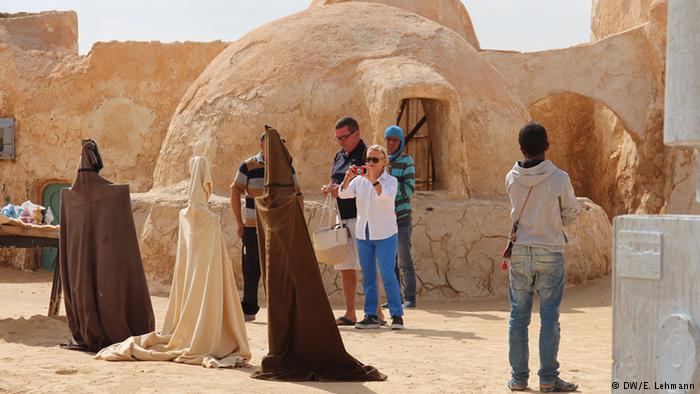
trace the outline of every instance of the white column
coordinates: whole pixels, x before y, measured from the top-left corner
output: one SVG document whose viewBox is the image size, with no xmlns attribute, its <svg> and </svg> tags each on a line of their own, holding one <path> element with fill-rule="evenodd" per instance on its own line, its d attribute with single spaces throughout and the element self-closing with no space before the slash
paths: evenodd
<svg viewBox="0 0 700 394">
<path fill-rule="evenodd" d="M 664 143 L 670 146 L 680 146 L 700 148 L 700 0 L 668 0 L 668 33 L 666 75 L 665 108 Z"/>
</svg>

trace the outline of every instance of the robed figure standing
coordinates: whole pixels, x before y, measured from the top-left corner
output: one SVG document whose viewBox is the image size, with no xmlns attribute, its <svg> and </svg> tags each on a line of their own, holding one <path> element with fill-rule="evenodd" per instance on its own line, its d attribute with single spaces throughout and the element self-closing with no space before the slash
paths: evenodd
<svg viewBox="0 0 700 394">
<path fill-rule="evenodd" d="M 114 184 L 98 175 L 103 166 L 97 145 L 92 139 L 82 140 L 81 158 L 77 175 L 72 187 L 61 191 L 61 220 L 59 256 L 61 278 L 67 318 L 73 340 L 61 347 L 76 350 L 95 351 L 131 336 L 144 334 L 154 329 L 155 321 L 139 248 L 132 212 L 128 185 Z"/>
<path fill-rule="evenodd" d="M 346 352 L 322 282 L 321 275 L 308 232 L 300 196 L 295 190 L 291 167 L 292 158 L 281 140 L 277 131 L 266 126 L 265 147 L 266 168 L 264 194 L 255 199 L 260 258 L 264 284 L 268 300 L 268 329 L 269 353 L 262 360 L 260 369 L 251 376 L 258 379 L 289 381 L 377 381 L 387 379 L 376 368 L 364 365 Z"/>
</svg>

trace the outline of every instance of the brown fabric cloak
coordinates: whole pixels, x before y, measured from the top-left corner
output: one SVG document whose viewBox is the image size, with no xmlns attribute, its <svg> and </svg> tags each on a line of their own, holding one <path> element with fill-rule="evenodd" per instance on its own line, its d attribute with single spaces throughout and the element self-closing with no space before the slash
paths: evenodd
<svg viewBox="0 0 700 394">
<path fill-rule="evenodd" d="M 346 352 L 324 288 L 304 216 L 300 197 L 295 191 L 291 168 L 291 157 L 275 129 L 266 127 L 265 148 L 265 194 L 255 199 L 262 275 L 268 301 L 268 326 L 269 354 L 263 358 L 260 369 L 251 376 L 258 379 L 289 381 L 377 381 L 387 379 L 376 368 L 364 365 Z"/>
<path fill-rule="evenodd" d="M 60 268 L 67 318 L 74 342 L 72 349 L 95 351 L 135 335 L 142 335 L 154 330 L 155 321 L 145 275 L 143 268 L 131 209 L 129 189 L 128 185 L 116 185 L 98 176 L 102 163 L 97 146 L 93 140 L 83 140 L 81 161 L 77 176 L 72 187 L 61 192 Z"/>
</svg>

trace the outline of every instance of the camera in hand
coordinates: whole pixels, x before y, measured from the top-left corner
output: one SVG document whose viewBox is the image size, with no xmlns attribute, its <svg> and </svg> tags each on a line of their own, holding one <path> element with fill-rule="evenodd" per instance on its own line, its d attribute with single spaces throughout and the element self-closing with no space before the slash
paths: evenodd
<svg viewBox="0 0 700 394">
<path fill-rule="evenodd" d="M 364 166 L 352 166 L 352 170 L 355 174 L 360 175 L 365 175 L 367 172 L 367 168 Z"/>
</svg>

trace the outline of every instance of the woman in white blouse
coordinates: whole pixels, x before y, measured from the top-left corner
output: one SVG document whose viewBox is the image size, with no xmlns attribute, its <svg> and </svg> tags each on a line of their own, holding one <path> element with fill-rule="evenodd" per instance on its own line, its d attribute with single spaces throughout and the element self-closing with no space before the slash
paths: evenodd
<svg viewBox="0 0 700 394">
<path fill-rule="evenodd" d="M 364 278 L 365 306 L 365 319 L 355 324 L 357 329 L 380 328 L 380 322 L 376 314 L 378 303 L 377 266 L 379 267 L 392 319 L 391 329 L 403 329 L 403 310 L 399 285 L 395 272 L 397 245 L 397 228 L 394 203 L 398 184 L 397 179 L 387 173 L 385 169 L 387 162 L 387 151 L 379 145 L 373 145 L 368 148 L 365 164 L 366 171 L 358 171 L 358 167 L 352 167 L 347 171 L 338 193 L 339 198 L 356 198 L 357 214 L 356 235 L 359 258 Z"/>
</svg>

